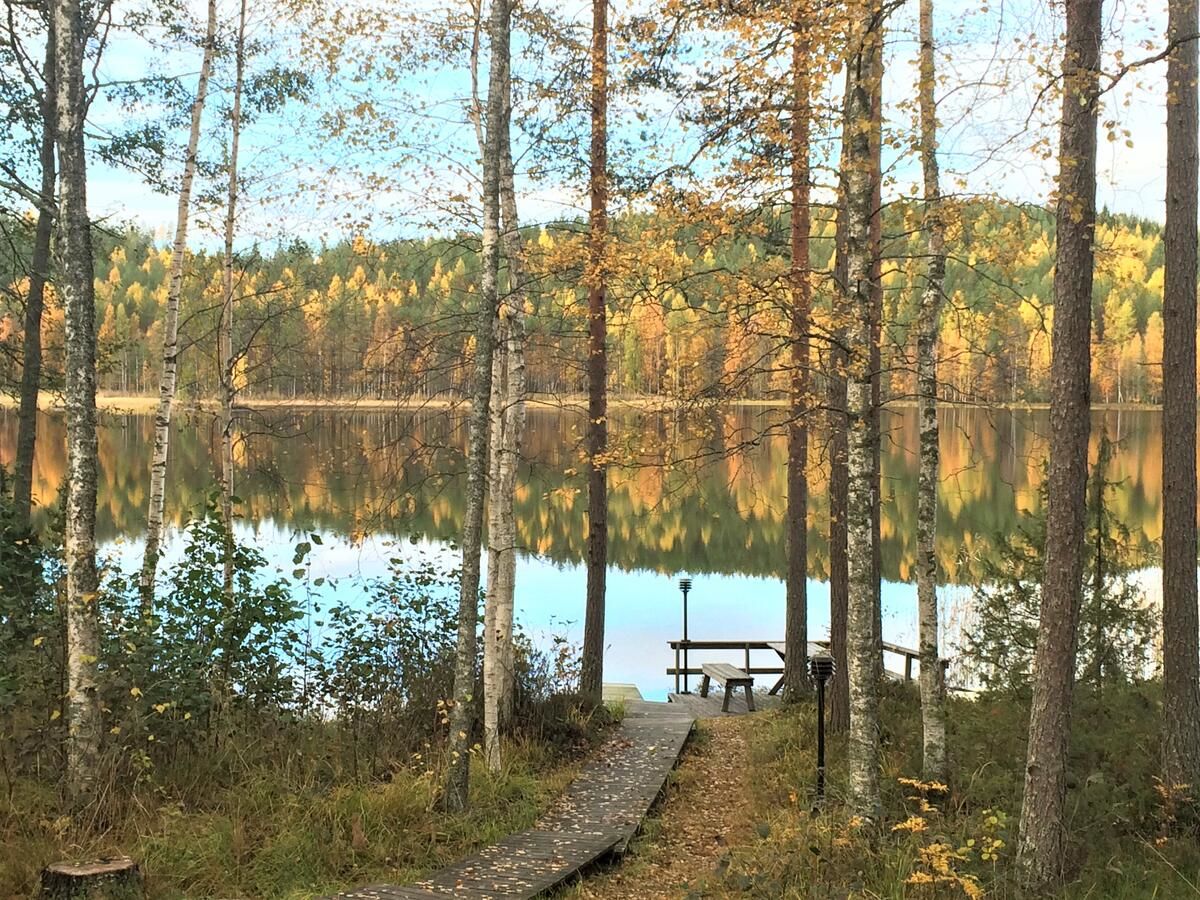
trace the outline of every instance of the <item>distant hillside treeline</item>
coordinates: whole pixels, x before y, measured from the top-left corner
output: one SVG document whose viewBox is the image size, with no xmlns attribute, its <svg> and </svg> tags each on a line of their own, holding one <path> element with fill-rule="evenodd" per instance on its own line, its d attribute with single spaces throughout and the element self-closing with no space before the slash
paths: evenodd
<svg viewBox="0 0 1200 900">
<path fill-rule="evenodd" d="M 246 397 L 380 398 L 462 391 L 469 372 L 471 296 L 477 284 L 477 257 L 471 237 L 373 243 L 364 237 L 315 249 L 299 241 L 268 254 L 248 253 L 239 259 L 235 321 L 239 387 Z M 652 216 L 626 216 L 616 226 L 610 294 L 610 388 L 614 393 L 771 399 L 787 396 L 787 213 L 757 218 L 741 234 L 705 239 L 706 230 L 672 225 Z M 949 396 L 966 400 L 1034 402 L 1046 399 L 1053 307 L 1054 220 L 1042 210 L 992 203 L 960 206 L 951 226 L 946 308 L 941 326 L 940 377 Z M 1163 252 L 1158 224 L 1122 216 L 1104 216 L 1099 228 L 1093 363 L 1094 397 L 1105 402 L 1157 402 L 1161 388 Z M 102 390 L 135 393 L 156 391 L 169 250 L 132 229 L 121 235 L 99 235 L 96 279 Z M 581 229 L 568 224 L 525 231 L 530 279 L 523 289 L 529 335 L 529 385 L 535 392 L 574 393 L 585 391 L 586 306 Z M 885 374 L 892 397 L 912 393 L 912 325 L 924 274 L 918 206 L 898 204 L 885 217 Z M 199 399 L 216 394 L 215 336 L 220 272 L 218 257 L 199 252 L 188 259 L 181 316 L 180 392 Z M 20 222 L 10 222 L 0 321 L 0 377 L 11 386 L 19 373 L 24 279 Z M 831 322 L 833 221 L 816 218 L 812 262 L 816 301 L 814 357 L 823 353 L 821 335 Z M 44 327 L 48 375 L 62 371 L 63 309 L 52 296 Z"/>
</svg>

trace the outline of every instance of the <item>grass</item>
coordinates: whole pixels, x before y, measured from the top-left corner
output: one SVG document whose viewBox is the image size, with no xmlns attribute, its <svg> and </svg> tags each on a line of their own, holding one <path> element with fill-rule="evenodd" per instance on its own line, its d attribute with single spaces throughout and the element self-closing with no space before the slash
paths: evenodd
<svg viewBox="0 0 1200 900">
<path fill-rule="evenodd" d="M 713 895 L 792 898 L 948 898 L 959 897 L 1028 898 L 1017 885 L 1013 855 L 1023 782 L 1028 703 L 1013 699 L 952 700 L 950 746 L 953 770 L 948 796 L 919 782 L 921 734 L 918 703 L 914 688 L 889 684 L 883 702 L 883 766 L 884 820 L 875 831 L 849 813 L 845 805 L 845 738 L 835 736 L 829 747 L 829 797 L 823 814 L 812 814 L 815 716 L 811 707 L 745 718 L 751 744 L 754 803 L 759 815 L 752 842 L 735 849 Z M 1144 900 L 1148 898 L 1200 898 L 1200 851 L 1194 827 L 1171 821 L 1156 782 L 1161 709 L 1154 684 L 1113 688 L 1100 699 L 1080 690 L 1075 713 L 1067 811 L 1070 840 L 1065 859 L 1071 878 L 1054 896 L 1066 900 Z"/>
<path fill-rule="evenodd" d="M 251 745 L 236 747 L 210 758 L 197 753 L 171 771 L 156 771 L 108 810 L 109 825 L 90 828 L 84 837 L 75 836 L 68 820 L 56 817 L 59 799 L 51 784 L 15 781 L 8 796 L 0 799 L 0 898 L 33 896 L 42 866 L 57 859 L 127 854 L 141 862 L 150 899 L 218 897 L 303 898 L 373 881 L 406 881 L 450 863 L 507 834 L 530 826 L 575 774 L 575 760 L 550 746 L 527 740 L 507 745 L 503 770 L 493 775 L 478 758 L 472 768 L 471 809 L 457 816 L 435 811 L 432 804 L 441 769 L 416 757 L 371 781 L 332 777 L 311 746 L 298 749 L 285 758 L 256 756 Z"/>
</svg>

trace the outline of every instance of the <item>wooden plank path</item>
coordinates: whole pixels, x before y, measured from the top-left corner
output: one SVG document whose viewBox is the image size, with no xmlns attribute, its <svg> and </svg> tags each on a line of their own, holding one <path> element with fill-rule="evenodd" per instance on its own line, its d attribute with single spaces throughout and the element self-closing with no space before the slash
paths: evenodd
<svg viewBox="0 0 1200 900">
<path fill-rule="evenodd" d="M 626 700 L 625 717 L 608 742 L 588 761 L 552 808 L 531 829 L 510 836 L 449 867 L 411 885 L 373 885 L 337 895 L 340 900 L 422 900 L 452 896 L 475 900 L 525 900 L 539 895 L 577 876 L 582 869 L 606 855 L 624 853 L 664 786 L 694 726 L 694 713 L 685 705 Z"/>
<path fill-rule="evenodd" d="M 731 696 L 728 712 L 722 712 L 723 698 L 723 689 L 713 689 L 707 698 L 700 697 L 698 690 L 691 693 L 668 693 L 669 705 L 677 705 L 699 718 L 746 714 L 750 712 L 745 699 L 740 691 Z M 758 710 L 771 709 L 781 705 L 783 701 L 779 695 L 772 695 L 762 689 L 755 689 L 754 693 L 755 705 Z"/>
</svg>

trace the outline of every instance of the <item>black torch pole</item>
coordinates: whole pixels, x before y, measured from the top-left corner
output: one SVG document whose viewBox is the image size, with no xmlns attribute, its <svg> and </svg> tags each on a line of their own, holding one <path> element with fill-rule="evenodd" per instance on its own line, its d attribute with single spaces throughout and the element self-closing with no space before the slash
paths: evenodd
<svg viewBox="0 0 1200 900">
<path fill-rule="evenodd" d="M 692 583 L 690 578 L 680 578 L 679 585 L 683 595 L 683 637 L 682 641 L 683 653 L 683 693 L 690 693 L 688 683 L 688 596 Z"/>
<path fill-rule="evenodd" d="M 817 708 L 818 715 L 817 732 L 817 759 L 816 798 L 818 809 L 823 805 L 825 793 L 825 679 L 820 679 L 818 685 Z"/>
<path fill-rule="evenodd" d="M 825 687 L 828 680 L 834 675 L 836 668 L 835 660 L 830 656 L 824 654 L 811 657 L 809 661 L 810 673 L 817 685 L 817 757 L 816 794 L 813 812 L 818 813 L 823 805 L 825 797 Z"/>
</svg>

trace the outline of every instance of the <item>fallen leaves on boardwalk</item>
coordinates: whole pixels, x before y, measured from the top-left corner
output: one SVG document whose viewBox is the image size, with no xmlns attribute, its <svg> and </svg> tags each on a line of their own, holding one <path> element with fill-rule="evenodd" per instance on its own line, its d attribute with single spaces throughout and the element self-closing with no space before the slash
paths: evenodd
<svg viewBox="0 0 1200 900">
<path fill-rule="evenodd" d="M 714 877 L 729 848 L 753 839 L 748 780 L 748 743 L 745 733 L 748 720 L 745 716 L 702 720 L 698 734 L 689 747 L 656 817 L 646 823 L 645 832 L 622 862 L 588 876 L 567 896 L 589 900 L 661 900 L 710 896 L 706 884 L 720 879 Z"/>
</svg>

